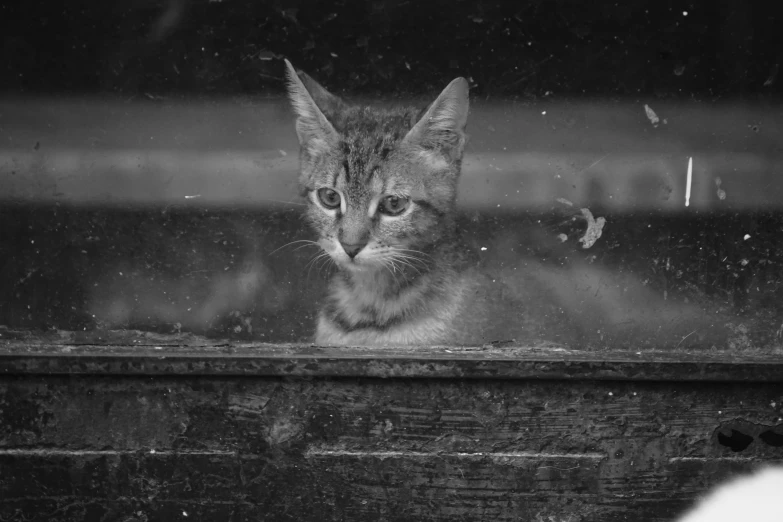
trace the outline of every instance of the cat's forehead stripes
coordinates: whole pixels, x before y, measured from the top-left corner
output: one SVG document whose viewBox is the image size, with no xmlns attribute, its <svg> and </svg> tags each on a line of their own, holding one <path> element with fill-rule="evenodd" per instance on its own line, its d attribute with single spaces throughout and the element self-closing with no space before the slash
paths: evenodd
<svg viewBox="0 0 783 522">
<path fill-rule="evenodd" d="M 347 156 L 363 157 L 366 161 L 372 158 L 379 160 L 385 160 L 393 149 L 398 146 L 411 127 L 410 122 L 409 110 L 397 109 L 387 111 L 364 107 L 351 112 L 340 125 L 340 132 L 343 138 L 341 146 L 343 153 Z"/>
<path fill-rule="evenodd" d="M 395 175 L 396 171 L 383 168 L 382 162 L 376 162 L 371 166 L 364 165 L 362 161 L 357 161 L 352 164 L 345 165 L 335 177 L 335 184 L 350 196 L 363 198 L 386 194 L 408 195 L 414 189 L 412 180 Z"/>
<path fill-rule="evenodd" d="M 345 114 L 338 127 L 341 137 L 339 148 L 341 159 L 341 169 L 336 174 L 335 182 L 341 185 L 349 194 L 364 197 L 387 193 L 395 189 L 388 186 L 393 178 L 384 167 L 393 151 L 398 148 L 411 127 L 413 110 L 399 108 L 387 111 L 365 107 L 357 107 Z"/>
</svg>

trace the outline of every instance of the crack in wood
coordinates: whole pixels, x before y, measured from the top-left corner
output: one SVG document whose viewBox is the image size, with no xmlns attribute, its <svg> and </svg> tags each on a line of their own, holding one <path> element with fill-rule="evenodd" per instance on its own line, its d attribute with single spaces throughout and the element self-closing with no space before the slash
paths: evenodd
<svg viewBox="0 0 783 522">
<path fill-rule="evenodd" d="M 137 455 L 142 454 L 166 456 L 172 455 L 181 456 L 236 456 L 238 452 L 232 451 L 204 451 L 184 450 L 180 451 L 147 449 L 127 450 L 75 450 L 59 449 L 37 448 L 4 448 L 0 450 L 0 456 L 74 456 L 78 457 L 85 456 Z"/>
<path fill-rule="evenodd" d="M 312 448 L 305 452 L 305 458 L 332 457 L 376 458 L 384 459 L 389 458 L 413 458 L 452 457 L 468 459 L 501 458 L 536 459 L 590 460 L 601 460 L 607 458 L 607 454 L 601 453 L 563 454 L 559 453 L 521 452 L 428 452 L 406 451 L 360 451 L 317 449 Z"/>
</svg>

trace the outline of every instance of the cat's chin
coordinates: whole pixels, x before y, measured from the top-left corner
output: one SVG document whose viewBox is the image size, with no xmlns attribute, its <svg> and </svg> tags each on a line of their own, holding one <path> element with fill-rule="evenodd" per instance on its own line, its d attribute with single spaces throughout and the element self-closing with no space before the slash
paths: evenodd
<svg viewBox="0 0 783 522">
<path fill-rule="evenodd" d="M 342 259 L 336 262 L 340 270 L 342 270 L 349 274 L 363 278 L 368 277 L 374 278 L 377 275 L 381 274 L 384 270 L 384 266 L 380 263 L 366 259 Z"/>
<path fill-rule="evenodd" d="M 346 261 L 338 262 L 338 266 L 342 269 L 354 273 L 371 273 L 377 270 L 381 266 L 379 266 L 365 262 L 353 260 Z"/>
</svg>

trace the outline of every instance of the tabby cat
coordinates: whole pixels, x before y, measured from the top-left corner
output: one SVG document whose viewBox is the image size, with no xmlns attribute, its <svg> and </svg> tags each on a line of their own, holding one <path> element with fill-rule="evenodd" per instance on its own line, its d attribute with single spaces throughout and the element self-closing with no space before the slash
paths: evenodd
<svg viewBox="0 0 783 522">
<path fill-rule="evenodd" d="M 470 298 L 476 291 L 477 276 L 465 268 L 468 261 L 456 240 L 453 214 L 464 146 L 466 141 L 465 127 L 469 109 L 467 80 L 455 78 L 425 111 L 408 108 L 383 109 L 348 105 L 331 94 L 303 72 L 297 73 L 286 59 L 290 97 L 297 116 L 296 129 L 300 144 L 300 186 L 308 201 L 307 218 L 319 236 L 318 243 L 339 268 L 331 283 L 328 297 L 319 315 L 315 341 L 320 344 L 356 345 L 453 343 L 464 337 Z"/>
</svg>

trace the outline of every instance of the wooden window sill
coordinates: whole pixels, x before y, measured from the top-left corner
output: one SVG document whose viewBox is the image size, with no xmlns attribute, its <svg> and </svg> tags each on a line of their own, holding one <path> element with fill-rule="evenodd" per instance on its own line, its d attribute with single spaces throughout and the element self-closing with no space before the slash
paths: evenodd
<svg viewBox="0 0 783 522">
<path fill-rule="evenodd" d="M 209 339 L 191 334 L 167 335 L 132 331 L 53 332 L 43 333 L 2 330 L 0 334 L 0 370 L 3 374 L 186 375 L 418 378 L 511 379 L 552 379 L 575 380 L 783 382 L 783 355 L 775 353 L 731 353 L 715 351 L 598 351 L 590 352 L 565 349 L 552 344 L 518 345 L 510 343 L 477 347 L 440 346 L 402 347 L 331 347 L 302 344 L 276 344 L 239 342 Z"/>
</svg>

